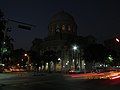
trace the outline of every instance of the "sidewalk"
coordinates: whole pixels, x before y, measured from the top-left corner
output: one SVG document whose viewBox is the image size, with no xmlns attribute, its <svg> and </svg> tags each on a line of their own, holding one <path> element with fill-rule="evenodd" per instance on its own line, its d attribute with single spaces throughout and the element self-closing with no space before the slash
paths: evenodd
<svg viewBox="0 0 120 90">
<path fill-rule="evenodd" d="M 37 73 L 31 72 L 10 72 L 8 73 L 0 73 L 0 80 L 3 79 L 7 79 L 17 77 L 18 78 L 23 77 L 27 77 L 40 76 L 44 76 L 48 74 L 44 73 L 40 73 L 42 72 Z"/>
<path fill-rule="evenodd" d="M 6 79 L 17 76 L 16 74 L 8 73 L 0 73 L 0 79 Z"/>
<path fill-rule="evenodd" d="M 11 72 L 13 73 L 9 72 L 11 73 L 0 73 L 0 80 L 3 79 L 7 79 L 16 77 L 20 77 L 30 75 L 32 74 L 25 72 Z"/>
</svg>

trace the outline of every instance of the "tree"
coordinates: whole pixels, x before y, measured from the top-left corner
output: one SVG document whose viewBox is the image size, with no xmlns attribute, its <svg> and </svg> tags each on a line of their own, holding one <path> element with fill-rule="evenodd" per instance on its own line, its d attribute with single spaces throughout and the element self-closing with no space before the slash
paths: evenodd
<svg viewBox="0 0 120 90">
<path fill-rule="evenodd" d="M 17 49 L 13 51 L 11 55 L 12 57 L 12 65 L 18 65 L 16 64 L 21 63 L 21 59 L 23 58 L 25 51 L 25 50 L 21 48 L 22 49 Z"/>
<path fill-rule="evenodd" d="M 0 10 L 0 51 L 2 62 L 4 62 L 4 59 L 7 58 L 8 59 L 10 56 L 10 54 L 13 49 L 13 44 L 12 43 L 13 39 L 9 36 L 8 35 L 7 33 L 11 31 L 10 30 L 6 25 L 8 23 L 4 16 L 3 12 Z M 5 61 L 7 62 L 9 61 Z"/>
<path fill-rule="evenodd" d="M 30 52 L 30 56 L 29 54 L 32 64 L 33 62 L 33 65 L 38 72 L 38 70 L 40 66 L 42 69 L 43 59 L 42 55 L 40 55 L 40 54 L 36 52 L 31 50 Z"/>
<path fill-rule="evenodd" d="M 96 65 L 94 64 L 98 62 L 101 63 L 105 63 L 106 58 L 108 54 L 107 51 L 107 49 L 101 44 L 92 44 L 90 45 L 84 49 L 84 58 L 86 63 L 90 63 L 91 66 L 87 68 L 89 69 L 92 69 L 92 65 Z M 86 66 L 87 66 L 87 65 L 86 64 Z M 89 66 L 89 65 L 88 64 L 88 66 Z"/>
<path fill-rule="evenodd" d="M 87 35 L 89 36 L 84 37 L 83 41 L 84 47 L 86 47 L 90 45 L 95 44 L 97 43 L 97 39 L 93 36 L 91 35 Z"/>
<path fill-rule="evenodd" d="M 119 40 L 120 36 L 118 36 L 120 35 L 116 36 L 112 38 L 108 39 L 104 41 L 104 44 L 108 51 L 109 55 L 111 55 L 113 58 L 113 62 L 112 60 L 111 65 L 119 65 L 120 63 L 120 42 L 117 42 L 116 39 L 117 37 Z"/>
<path fill-rule="evenodd" d="M 31 50 L 36 52 L 39 53 L 40 53 L 40 51 L 42 48 L 41 43 L 44 41 L 41 39 L 36 38 L 32 41 L 32 45 Z"/>
</svg>

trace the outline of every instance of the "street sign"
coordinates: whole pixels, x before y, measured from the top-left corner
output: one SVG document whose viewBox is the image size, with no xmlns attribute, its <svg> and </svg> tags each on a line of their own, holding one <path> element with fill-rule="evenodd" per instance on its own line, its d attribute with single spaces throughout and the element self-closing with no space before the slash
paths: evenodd
<svg viewBox="0 0 120 90">
<path fill-rule="evenodd" d="M 32 27 L 25 25 L 20 25 L 19 23 L 18 28 L 29 30 L 31 30 Z"/>
</svg>

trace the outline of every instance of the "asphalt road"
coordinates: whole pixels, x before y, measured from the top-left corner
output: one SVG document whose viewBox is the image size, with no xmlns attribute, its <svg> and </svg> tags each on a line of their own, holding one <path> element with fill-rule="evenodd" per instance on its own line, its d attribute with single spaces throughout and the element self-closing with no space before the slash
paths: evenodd
<svg viewBox="0 0 120 90">
<path fill-rule="evenodd" d="M 0 90 L 120 90 L 120 79 L 112 80 L 86 80 L 77 78 L 73 78 L 60 74 L 44 74 L 46 75 L 35 76 L 31 76 L 17 77 L 6 79 L 0 81 Z"/>
</svg>

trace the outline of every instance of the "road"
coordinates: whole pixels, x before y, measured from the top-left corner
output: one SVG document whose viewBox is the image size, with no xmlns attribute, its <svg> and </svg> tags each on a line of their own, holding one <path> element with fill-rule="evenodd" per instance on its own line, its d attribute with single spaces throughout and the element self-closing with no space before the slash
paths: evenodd
<svg viewBox="0 0 120 90">
<path fill-rule="evenodd" d="M 72 78 L 68 76 L 61 74 L 57 74 L 53 73 L 51 74 L 47 74 L 35 76 L 32 76 L 34 75 L 28 76 L 14 77 L 7 79 L 0 80 L 0 90 L 44 90 L 42 89 L 49 90 L 120 90 L 120 79 L 110 80 L 88 80 L 77 78 Z"/>
</svg>

